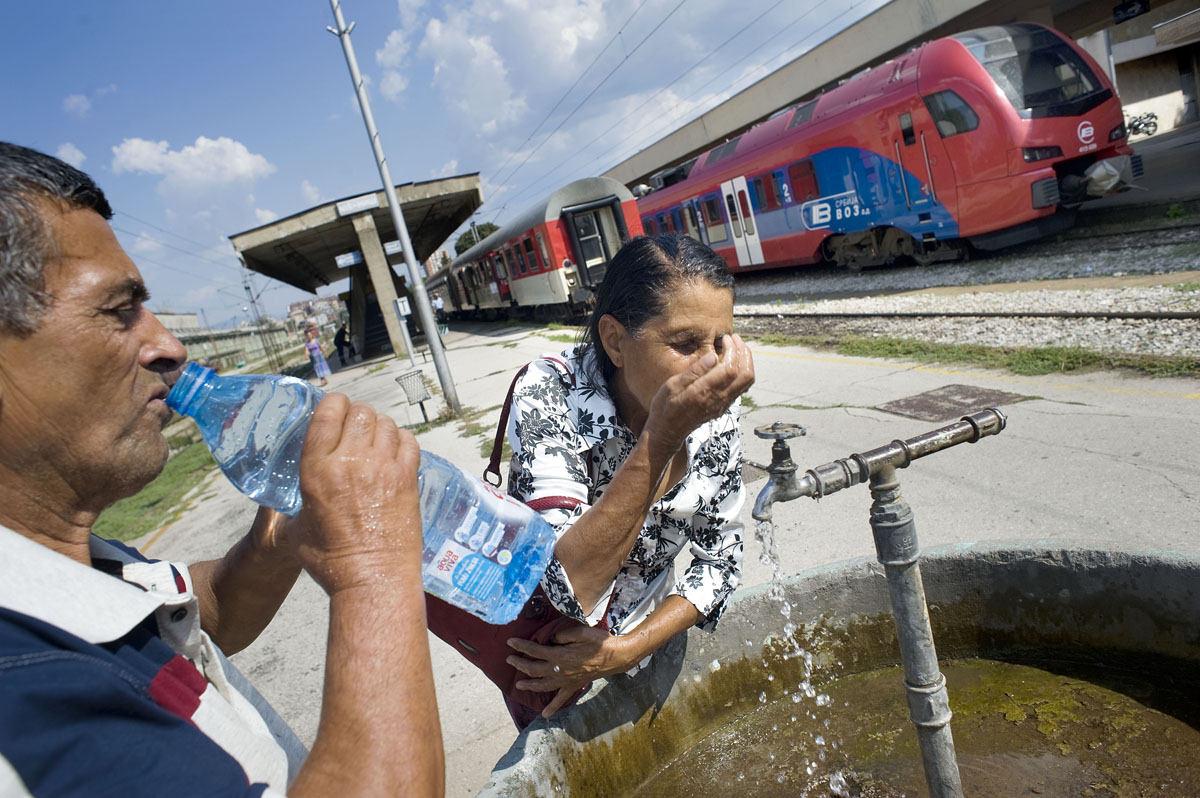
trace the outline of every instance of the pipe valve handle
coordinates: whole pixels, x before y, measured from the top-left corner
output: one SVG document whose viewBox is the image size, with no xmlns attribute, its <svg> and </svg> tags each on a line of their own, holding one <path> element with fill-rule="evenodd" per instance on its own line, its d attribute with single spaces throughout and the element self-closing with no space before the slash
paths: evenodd
<svg viewBox="0 0 1200 798">
<path fill-rule="evenodd" d="M 773 424 L 756 427 L 754 432 L 757 437 L 765 439 L 773 439 L 779 441 L 800 436 L 806 435 L 805 428 L 797 424 L 781 422 L 773 422 Z"/>
</svg>

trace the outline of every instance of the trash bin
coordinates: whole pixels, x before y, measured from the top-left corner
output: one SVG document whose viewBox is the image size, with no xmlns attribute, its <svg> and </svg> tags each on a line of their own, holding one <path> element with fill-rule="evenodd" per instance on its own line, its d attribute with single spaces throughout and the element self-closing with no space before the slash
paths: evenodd
<svg viewBox="0 0 1200 798">
<path fill-rule="evenodd" d="M 423 402 L 431 398 L 421 370 L 416 369 L 403 373 L 395 378 L 396 382 L 401 386 L 405 393 L 409 405 L 419 404 L 425 423 L 428 419 Z"/>
</svg>

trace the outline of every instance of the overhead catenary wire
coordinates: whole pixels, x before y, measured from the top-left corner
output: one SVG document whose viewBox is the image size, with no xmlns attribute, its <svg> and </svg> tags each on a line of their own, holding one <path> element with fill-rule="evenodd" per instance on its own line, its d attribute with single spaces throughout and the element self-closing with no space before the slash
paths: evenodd
<svg viewBox="0 0 1200 798">
<path fill-rule="evenodd" d="M 662 20 L 649 31 L 595 87 L 584 97 L 534 149 L 530 151 L 522 161 L 506 178 L 504 182 L 511 179 L 547 141 L 571 119 L 583 106 L 629 59 L 656 32 L 683 6 L 686 0 L 680 0 Z"/>
<path fill-rule="evenodd" d="M 646 4 L 650 0 L 643 0 L 618 29 L 585 69 L 581 71 L 573 84 L 566 90 L 555 104 L 518 147 L 512 150 L 501 166 L 496 169 L 496 174 L 500 174 L 517 154 L 531 141 L 533 137 L 550 118 L 582 80 L 583 78 L 616 41 L 623 31 Z"/>
<path fill-rule="evenodd" d="M 510 202 L 545 184 L 550 177 L 572 161 L 634 114 L 650 101 L 691 72 L 695 64 L 669 84 L 619 120 L 613 125 L 581 147 L 541 177 L 507 198 Z M 632 136 L 627 136 L 586 163 L 590 164 L 609 158 L 613 151 L 625 147 L 635 150 L 645 146 L 645 140 L 673 126 L 678 127 L 693 120 L 683 121 L 668 119 L 655 130 L 634 144 L 628 144 Z M 836 15 L 795 42 L 789 44 L 758 65 L 762 67 L 778 59 L 789 51 L 797 47 L 850 12 L 857 3 L 852 3 Z M 744 62 L 763 46 L 772 41 L 800 22 L 821 5 L 815 3 L 798 17 L 775 32 L 772 36 L 756 44 L 756 48 L 729 66 L 715 77 L 721 77 Z M 636 133 L 662 117 L 655 117 L 634 128 L 630 133 Z M 731 91 L 738 81 L 734 80 L 717 95 L 724 96 Z M 684 97 L 681 102 L 691 99 L 708 87 L 706 86 Z M 723 42 L 722 47 L 729 43 L 737 34 Z"/>
</svg>

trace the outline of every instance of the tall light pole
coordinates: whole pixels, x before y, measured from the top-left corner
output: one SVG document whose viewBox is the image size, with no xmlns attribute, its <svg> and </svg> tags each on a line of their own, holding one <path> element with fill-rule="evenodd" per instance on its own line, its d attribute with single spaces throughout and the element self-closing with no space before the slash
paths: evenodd
<svg viewBox="0 0 1200 798">
<path fill-rule="evenodd" d="M 391 216 L 413 284 L 412 292 L 421 326 L 425 330 L 431 353 L 447 405 L 457 415 L 462 410 L 453 381 L 421 273 L 416 261 L 409 235 L 398 201 L 377 128 L 374 121 L 365 87 L 357 62 L 350 35 L 355 23 L 346 26 L 338 0 L 330 0 L 337 27 L 326 28 L 340 39 L 369 138 L 371 142 Z"/>
</svg>

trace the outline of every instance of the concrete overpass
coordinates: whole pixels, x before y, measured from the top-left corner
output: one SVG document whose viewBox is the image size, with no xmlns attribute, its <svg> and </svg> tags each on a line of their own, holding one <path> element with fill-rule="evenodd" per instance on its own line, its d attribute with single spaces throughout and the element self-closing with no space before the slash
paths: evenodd
<svg viewBox="0 0 1200 798">
<path fill-rule="evenodd" d="M 1083 43 L 1102 65 L 1109 63 L 1111 43 L 1108 30 L 1114 23 L 1114 0 L 894 0 L 783 67 L 603 173 L 629 186 L 647 182 L 652 174 L 681 163 L 769 118 L 774 112 L 815 95 L 867 67 L 880 64 L 922 42 L 972 28 L 1018 21 L 1035 22 L 1053 26 L 1076 39 L 1095 35 L 1096 40 Z M 1173 7 L 1194 6 L 1194 0 L 1137 0 L 1149 10 L 1145 18 L 1182 14 Z"/>
<path fill-rule="evenodd" d="M 319 288 L 349 277 L 351 282 L 349 305 L 351 335 L 359 352 L 377 350 L 385 337 L 398 357 L 407 354 L 398 316 L 394 310 L 396 298 L 407 293 L 403 252 L 399 248 L 383 189 L 323 204 L 271 223 L 229 237 L 247 268 L 315 294 Z M 435 180 L 397 185 L 395 189 L 418 263 L 425 261 L 479 207 L 483 200 L 478 172 Z"/>
</svg>

